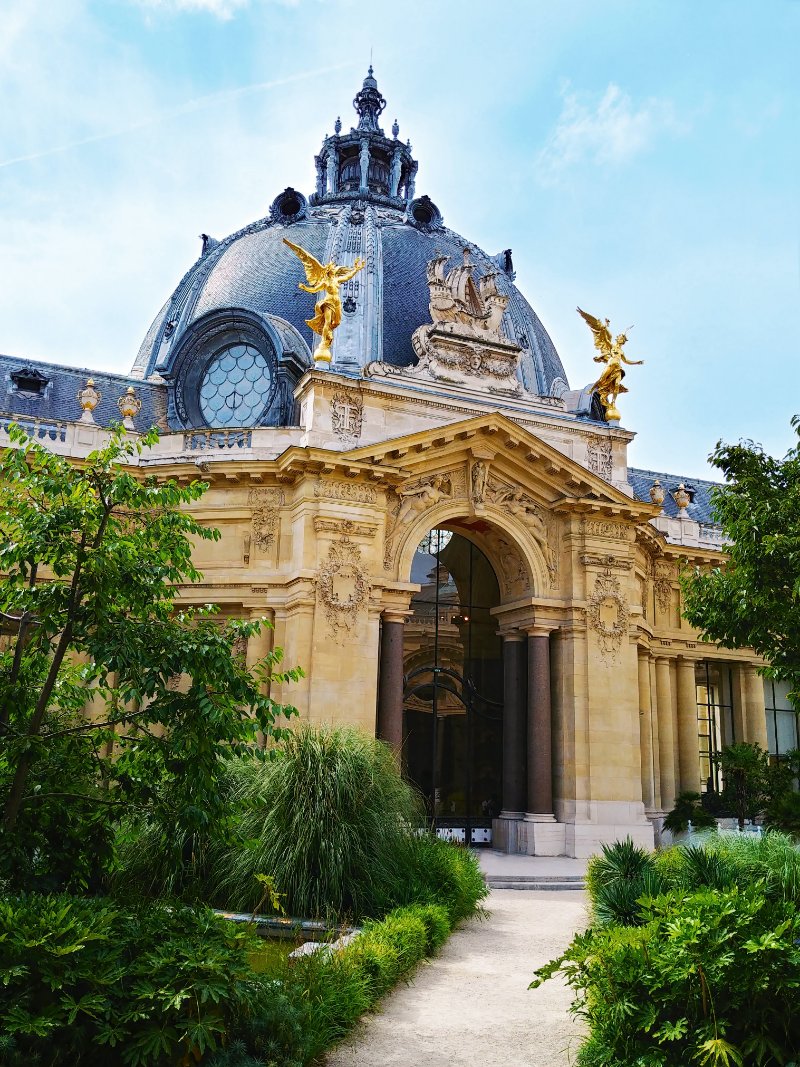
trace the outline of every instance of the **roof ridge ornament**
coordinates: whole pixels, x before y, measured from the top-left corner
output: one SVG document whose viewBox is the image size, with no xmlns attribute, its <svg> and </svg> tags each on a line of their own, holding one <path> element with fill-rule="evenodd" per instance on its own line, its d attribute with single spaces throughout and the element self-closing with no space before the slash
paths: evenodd
<svg viewBox="0 0 800 1067">
<path fill-rule="evenodd" d="M 359 115 L 358 130 L 377 133 L 383 136 L 383 131 L 378 124 L 378 120 L 386 105 L 386 101 L 378 89 L 376 80 L 373 75 L 373 68 L 370 63 L 367 76 L 364 80 L 362 88 L 356 95 L 353 101 L 354 108 Z"/>
</svg>

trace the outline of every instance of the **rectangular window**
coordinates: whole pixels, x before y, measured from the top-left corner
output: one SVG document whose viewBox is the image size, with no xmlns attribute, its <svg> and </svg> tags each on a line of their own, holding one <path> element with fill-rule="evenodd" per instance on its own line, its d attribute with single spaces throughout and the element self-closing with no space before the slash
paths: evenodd
<svg viewBox="0 0 800 1067">
<path fill-rule="evenodd" d="M 734 742 L 732 694 L 732 673 L 730 667 L 704 660 L 696 665 L 696 690 L 701 776 L 701 790 L 719 792 L 722 787 L 721 772 L 716 758 L 723 747 Z"/>
<path fill-rule="evenodd" d="M 788 682 L 775 682 L 765 678 L 764 684 L 768 739 L 770 756 L 773 761 L 779 760 L 791 750 L 800 747 L 800 739 L 798 735 L 798 722 L 797 715 L 788 697 L 790 687 Z"/>
</svg>

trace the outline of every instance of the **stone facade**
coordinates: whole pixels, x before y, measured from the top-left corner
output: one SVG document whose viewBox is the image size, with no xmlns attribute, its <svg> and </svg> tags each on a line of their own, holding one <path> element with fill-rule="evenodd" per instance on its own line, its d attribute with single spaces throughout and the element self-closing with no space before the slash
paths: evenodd
<svg viewBox="0 0 800 1067">
<path fill-rule="evenodd" d="M 569 392 L 552 346 L 532 312 L 524 322 L 507 252 L 498 276 L 483 252 L 445 270 L 446 256 L 431 256 L 421 278 L 410 272 L 407 285 L 429 287 L 428 321 L 407 320 L 407 340 L 417 352 L 417 366 L 382 359 L 387 279 L 376 234 L 389 218 L 420 233 L 441 226 L 441 217 L 429 202 L 411 219 L 417 165 L 408 148 L 384 136 L 370 110 L 382 101 L 371 73 L 358 101 L 359 129 L 327 139 L 317 162 L 316 210 L 340 212 L 325 254 L 366 255 L 370 265 L 347 304 L 331 372 L 312 368 L 300 333 L 281 317 L 236 307 L 236 321 L 247 344 L 276 358 L 266 422 L 206 425 L 174 393 L 199 386 L 205 333 L 192 334 L 178 369 L 164 353 L 186 329 L 179 316 L 194 314 L 213 264 L 196 266 L 198 282 L 184 280 L 163 323 L 154 324 L 130 378 L 118 381 L 95 375 L 110 411 L 117 395 L 126 397 L 126 426 L 133 435 L 157 420 L 166 433 L 138 459 L 140 470 L 184 483 L 200 477 L 211 487 L 194 508 L 198 520 L 221 529 L 220 541 L 198 543 L 195 559 L 204 581 L 181 591 L 183 602 L 219 602 L 226 615 L 270 618 L 274 628 L 251 641 L 248 663 L 267 652 L 272 641 L 284 649 L 286 663 L 303 665 L 305 678 L 273 696 L 296 704 L 304 720 L 347 722 L 384 738 L 405 761 L 404 682 L 426 638 L 406 633 L 422 583 L 411 574 L 420 546 L 434 529 L 476 546 L 496 576 L 497 597 L 489 610 L 492 633 L 502 639 L 502 683 L 497 686 L 503 759 L 496 776 L 498 810 L 485 807 L 479 839 L 510 851 L 586 857 L 602 842 L 628 836 L 648 846 L 680 789 L 699 789 L 705 770 L 698 714 L 697 664 L 727 671 L 731 722 L 717 724 L 718 738 L 767 742 L 764 697 L 755 656 L 702 644 L 682 617 L 678 573 L 681 564 L 715 565 L 724 557 L 719 531 L 691 516 L 691 504 L 667 515 L 636 487 L 626 464 L 631 432 L 593 417 L 588 390 Z M 0 445 L 12 415 L 54 450 L 80 460 L 107 435 L 103 423 L 83 417 L 70 384 L 61 408 L 36 408 L 35 400 L 11 397 L 0 423 Z M 305 198 L 288 189 L 274 204 L 265 226 L 300 225 L 308 213 Z M 215 337 L 228 338 L 234 313 L 223 308 Z M 214 241 L 203 254 L 218 258 L 236 244 Z M 441 623 L 454 635 L 466 620 L 459 615 Z M 45 383 L 71 373 L 51 366 Z"/>
</svg>

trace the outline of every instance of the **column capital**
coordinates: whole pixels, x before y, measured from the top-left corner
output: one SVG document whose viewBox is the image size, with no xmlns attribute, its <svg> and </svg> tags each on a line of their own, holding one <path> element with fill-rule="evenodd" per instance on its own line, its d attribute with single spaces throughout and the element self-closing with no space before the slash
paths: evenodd
<svg viewBox="0 0 800 1067">
<path fill-rule="evenodd" d="M 498 633 L 504 642 L 521 642 L 525 640 L 526 634 L 518 630 L 508 630 L 504 631 L 502 630 Z"/>
<path fill-rule="evenodd" d="M 560 628 L 560 623 L 551 622 L 541 622 L 523 626 L 525 633 L 528 637 L 538 637 L 549 638 L 552 633 Z"/>
<path fill-rule="evenodd" d="M 390 608 L 381 610 L 381 617 L 384 622 L 391 623 L 405 624 L 413 614 L 412 609 L 403 609 Z"/>
</svg>

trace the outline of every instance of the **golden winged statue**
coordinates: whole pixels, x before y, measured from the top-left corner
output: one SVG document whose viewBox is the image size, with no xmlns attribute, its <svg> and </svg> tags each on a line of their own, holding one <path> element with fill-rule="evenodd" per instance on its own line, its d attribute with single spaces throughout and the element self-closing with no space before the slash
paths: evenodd
<svg viewBox="0 0 800 1067">
<path fill-rule="evenodd" d="M 630 361 L 624 354 L 623 349 L 628 339 L 626 334 L 622 333 L 612 338 L 609 319 L 601 321 L 578 307 L 578 312 L 590 328 L 594 336 L 594 344 L 600 354 L 593 358 L 595 362 L 607 364 L 605 368 L 592 389 L 598 396 L 603 407 L 606 421 L 611 422 L 619 422 L 620 415 L 615 404 L 619 395 L 629 391 L 622 383 L 625 373 L 621 363 L 629 365 L 642 365 L 644 361 Z"/>
<path fill-rule="evenodd" d="M 339 293 L 340 286 L 354 277 L 365 265 L 365 261 L 359 257 L 351 267 L 338 266 L 332 261 L 324 265 L 304 249 L 284 238 L 284 243 L 297 255 L 304 267 L 308 284 L 299 283 L 298 288 L 310 293 L 325 293 L 315 308 L 315 316 L 306 324 L 322 338 L 313 355 L 314 361 L 330 363 L 332 358 L 331 349 L 334 330 L 340 325 L 342 314 L 342 305 Z"/>
</svg>

